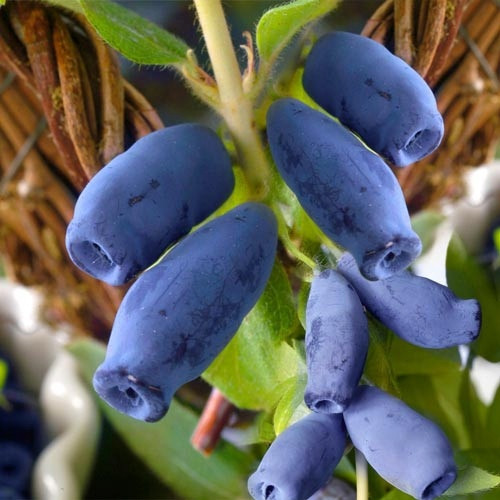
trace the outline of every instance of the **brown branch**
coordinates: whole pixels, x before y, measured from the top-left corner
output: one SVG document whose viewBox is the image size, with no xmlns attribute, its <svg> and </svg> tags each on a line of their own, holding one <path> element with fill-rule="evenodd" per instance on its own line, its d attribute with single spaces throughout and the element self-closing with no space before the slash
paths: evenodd
<svg viewBox="0 0 500 500">
<path fill-rule="evenodd" d="M 13 72 L 29 86 L 33 88 L 32 85 L 33 77 L 26 52 L 24 48 L 10 28 L 4 16 L 5 8 L 0 10 L 0 59 L 6 68 Z"/>
<path fill-rule="evenodd" d="M 23 27 L 24 37 L 29 58 L 37 87 L 41 96 L 42 106 L 55 142 L 64 160 L 68 176 L 72 181 L 75 187 L 81 190 L 86 184 L 88 179 L 80 164 L 72 141 L 65 127 L 65 120 L 62 105 L 55 56 L 51 41 L 51 28 L 44 7 L 38 2 L 14 2 L 14 9 Z"/>
<path fill-rule="evenodd" d="M 488 28 L 492 28 L 491 23 L 493 18 L 498 11 L 491 1 L 483 2 L 476 6 L 474 12 L 470 12 L 469 9 L 465 11 L 463 22 L 470 36 L 475 40 Z M 444 63 L 440 71 L 438 72 L 440 76 L 447 73 L 453 66 L 457 65 L 462 58 L 467 54 L 468 48 L 464 40 L 457 38 L 448 58 Z M 466 21 L 466 14 L 470 14 Z M 500 29 L 497 25 L 496 29 Z"/>
<path fill-rule="evenodd" d="M 144 118 L 141 113 L 134 108 L 131 104 L 127 103 L 125 105 L 125 114 L 127 125 L 128 130 L 130 130 L 133 136 L 137 139 L 149 134 L 153 131 L 150 124 Z"/>
<path fill-rule="evenodd" d="M 410 65 L 413 65 L 413 61 L 415 52 L 413 24 L 414 0 L 394 0 L 395 53 Z"/>
<path fill-rule="evenodd" d="M 81 165 L 89 180 L 100 168 L 98 160 L 96 146 L 89 127 L 79 68 L 77 50 L 65 25 L 59 17 L 53 15 L 53 40 L 61 89 L 62 99 L 64 109 L 65 123 L 74 146 Z"/>
<path fill-rule="evenodd" d="M 394 15 L 390 14 L 373 32 L 371 36 L 372 39 L 384 45 L 386 44 L 394 28 Z"/>
<path fill-rule="evenodd" d="M 422 42 L 418 45 L 417 54 L 413 66 L 418 73 L 425 77 L 432 63 L 442 37 L 444 28 L 448 0 L 429 0 L 429 3 L 424 33 L 423 32 Z"/>
<path fill-rule="evenodd" d="M 74 203 L 74 198 L 62 184 L 58 178 L 53 175 L 36 149 L 32 149 L 24 159 L 24 173 L 23 177 L 29 191 L 32 193 L 40 192 L 50 200 L 67 223 L 72 219 Z M 19 150 L 25 142 L 26 137 L 13 118 L 5 108 L 0 101 L 0 130 L 8 140 L 13 151 Z"/>
<path fill-rule="evenodd" d="M 450 13 L 446 16 L 444 30 L 444 35 L 436 50 L 435 56 L 425 77 L 428 84 L 432 87 L 436 85 L 443 73 L 444 66 L 450 55 L 454 43 L 455 43 L 458 31 L 462 21 L 466 0 L 456 0 L 452 13 Z"/>
<path fill-rule="evenodd" d="M 228 423 L 230 418 L 234 411 L 234 407 L 215 387 L 211 393 L 191 438 L 191 443 L 194 448 L 206 456 L 209 456 L 215 448 L 220 438 L 222 432 Z"/>
<path fill-rule="evenodd" d="M 100 71 L 100 92 L 102 112 L 101 124 L 102 124 L 100 143 L 100 160 L 102 164 L 106 164 L 117 155 L 123 151 L 124 147 L 124 133 L 125 129 L 124 120 L 124 88 L 116 55 L 111 51 L 107 45 L 101 40 L 99 36 L 83 17 L 78 16 L 79 21 L 85 30 L 94 48 L 97 58 Z"/>
<path fill-rule="evenodd" d="M 382 4 L 381 4 L 368 20 L 365 25 L 361 33 L 362 36 L 371 37 L 375 31 L 387 18 L 389 16 L 393 13 L 394 7 L 394 0 L 387 0 Z"/>
<path fill-rule="evenodd" d="M 123 80 L 125 93 L 125 101 L 130 103 L 135 109 L 139 111 L 143 117 L 149 124 L 152 130 L 158 130 L 164 128 L 164 125 L 157 112 L 145 97 L 133 86 L 125 80 Z"/>
<path fill-rule="evenodd" d="M 0 96 L 1 101 L 26 135 L 29 135 L 36 126 L 42 114 L 41 110 L 35 110 L 30 106 L 25 97 L 20 91 L 18 85 L 12 85 L 7 89 Z M 62 174 L 65 170 L 60 155 L 51 138 L 48 130 L 45 130 L 37 141 L 37 147 L 41 152 Z M 0 80 L 4 74 L 0 68 Z"/>
</svg>

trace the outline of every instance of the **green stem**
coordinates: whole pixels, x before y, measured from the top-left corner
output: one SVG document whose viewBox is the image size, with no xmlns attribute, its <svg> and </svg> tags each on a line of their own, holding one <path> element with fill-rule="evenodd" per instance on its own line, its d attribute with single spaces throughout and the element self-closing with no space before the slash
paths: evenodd
<svg viewBox="0 0 500 500">
<path fill-rule="evenodd" d="M 240 70 L 236 57 L 220 0 L 194 0 L 199 20 L 217 84 L 220 103 L 219 111 L 224 119 L 233 138 L 240 163 L 251 186 L 255 197 L 260 200 L 267 195 L 269 171 L 266 154 L 254 120 L 254 114 L 251 102 L 244 92 Z"/>
<path fill-rule="evenodd" d="M 355 452 L 356 474 L 356 481 L 357 491 L 356 495 L 357 500 L 368 500 L 369 496 L 368 473 L 368 465 L 365 458 L 361 452 L 356 449 Z"/>
<path fill-rule="evenodd" d="M 317 267 L 313 259 L 312 259 L 301 251 L 292 241 L 289 235 L 287 226 L 283 216 L 278 206 L 273 206 L 274 212 L 278 221 L 278 231 L 280 239 L 288 253 L 301 262 L 313 270 Z"/>
</svg>

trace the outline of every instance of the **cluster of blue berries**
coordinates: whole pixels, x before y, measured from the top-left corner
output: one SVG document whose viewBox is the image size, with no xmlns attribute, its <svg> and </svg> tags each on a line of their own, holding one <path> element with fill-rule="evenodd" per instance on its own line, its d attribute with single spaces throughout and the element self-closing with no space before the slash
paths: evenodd
<svg viewBox="0 0 500 500">
<path fill-rule="evenodd" d="M 400 167 L 423 158 L 437 147 L 443 135 L 443 123 L 432 92 L 416 72 L 378 43 L 366 38 L 346 33 L 332 33 L 318 40 L 307 60 L 303 80 L 306 91 L 325 110 L 338 118 L 340 123 L 294 99 L 280 99 L 269 108 L 267 124 L 271 152 L 281 174 L 304 208 L 325 234 L 348 250 L 339 260 L 336 270 L 330 269 L 317 273 L 312 283 L 306 311 L 306 355 L 308 379 L 304 399 L 312 413 L 291 426 L 278 436 L 249 480 L 249 491 L 256 500 L 306 500 L 324 485 L 343 455 L 347 436 L 377 472 L 394 486 L 420 500 L 431 500 L 442 494 L 455 480 L 457 472 L 450 443 L 440 428 L 396 398 L 375 387 L 359 385 L 369 345 L 368 325 L 364 308 L 404 340 L 425 348 L 443 348 L 471 342 L 479 335 L 481 314 L 477 300 L 460 300 L 446 287 L 404 270 L 421 252 L 421 242 L 412 230 L 403 195 L 394 175 L 381 157 Z M 370 151 L 352 132 L 358 134 L 375 152 Z"/>
<path fill-rule="evenodd" d="M 43 445 L 43 437 L 42 426 L 37 404 L 31 396 L 24 391 L 16 377 L 11 365 L 6 357 L 0 354 L 0 360 L 7 365 L 7 378 L 1 393 L 0 406 L 0 498 L 7 500 L 17 500 L 29 497 L 31 474 L 34 462 Z"/>
<path fill-rule="evenodd" d="M 443 134 L 443 123 L 432 92 L 414 70 L 377 43 L 356 35 L 335 32 L 319 40 L 305 64 L 304 87 L 317 103 L 343 123 L 294 99 L 280 99 L 268 109 L 267 130 L 272 155 L 282 176 L 308 213 L 327 236 L 350 252 L 341 259 L 337 269 L 320 272 L 313 281 L 307 308 L 306 350 L 308 373 L 305 401 L 312 413 L 279 435 L 248 482 L 253 498 L 271 500 L 304 500 L 324 485 L 344 452 L 347 435 L 377 471 L 395 486 L 422 500 L 432 499 L 450 486 L 457 474 L 447 437 L 432 423 L 398 400 L 374 387 L 359 386 L 368 347 L 368 330 L 364 307 L 401 337 L 423 347 L 440 348 L 472 341 L 479 332 L 480 312 L 476 301 L 460 301 L 445 287 L 403 271 L 421 252 L 421 241 L 411 228 L 409 215 L 398 182 L 384 159 L 400 167 L 420 159 L 437 148 Z M 191 231 L 226 201 L 235 186 L 230 158 L 218 136 L 204 126 L 191 124 L 172 127 L 150 134 L 105 166 L 89 183 L 78 200 L 67 234 L 67 248 L 74 263 L 86 272 L 113 285 L 123 284 L 142 272 L 126 294 L 115 319 L 105 360 L 94 375 L 94 387 L 101 397 L 119 411 L 145 421 L 155 422 L 167 412 L 173 394 L 181 385 L 199 376 L 225 347 L 263 291 L 274 263 L 278 237 L 275 215 L 264 203 L 247 202 Z"/>
</svg>

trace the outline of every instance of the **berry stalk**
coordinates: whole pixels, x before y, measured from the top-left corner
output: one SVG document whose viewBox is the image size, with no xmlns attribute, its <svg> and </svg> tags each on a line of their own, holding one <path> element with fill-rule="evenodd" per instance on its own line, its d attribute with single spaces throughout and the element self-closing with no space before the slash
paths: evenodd
<svg viewBox="0 0 500 500">
<path fill-rule="evenodd" d="M 254 120 L 252 104 L 244 92 L 242 79 L 239 67 L 220 0 L 194 0 L 199 20 L 217 84 L 220 102 L 219 112 L 225 120 L 234 141 L 238 155 L 239 161 L 252 188 L 255 198 L 261 199 L 266 195 L 268 187 L 268 164 L 263 145 Z"/>
</svg>

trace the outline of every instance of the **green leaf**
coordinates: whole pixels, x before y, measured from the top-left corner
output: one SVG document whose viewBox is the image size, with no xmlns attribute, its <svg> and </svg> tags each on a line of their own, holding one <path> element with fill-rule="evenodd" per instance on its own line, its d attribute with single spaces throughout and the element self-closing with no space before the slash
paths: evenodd
<svg viewBox="0 0 500 500">
<path fill-rule="evenodd" d="M 75 12 L 80 14 L 84 14 L 84 11 L 80 3 L 80 0 L 47 0 L 48 2 L 49 3 L 54 5 L 57 7 L 62 7 L 66 9 L 71 10 Z M 1 3 L 2 0 L 0 0 Z"/>
<path fill-rule="evenodd" d="M 475 466 L 469 466 L 464 469 L 460 470 L 456 482 L 443 494 L 447 496 L 466 495 L 494 488 L 500 484 L 500 476 L 492 474 Z"/>
<path fill-rule="evenodd" d="M 256 305 L 244 320 L 235 336 L 205 372 L 203 376 L 209 383 L 217 387 L 228 399 L 241 408 L 257 410 L 264 409 L 270 411 L 275 407 L 282 394 L 277 389 L 289 379 L 305 370 L 302 360 L 295 350 L 282 340 L 291 334 L 298 325 L 298 321 L 288 280 L 280 263 L 276 262 L 265 290 Z"/>
<path fill-rule="evenodd" d="M 434 421 L 441 427 L 452 443 L 461 447 L 469 446 L 470 442 L 459 403 L 459 396 L 461 377 L 460 373 L 450 373 L 452 374 L 430 376 L 424 375 L 416 375 L 399 377 L 398 381 L 402 399 L 415 410 Z"/>
<path fill-rule="evenodd" d="M 411 219 L 412 228 L 419 236 L 422 242 L 422 254 L 426 252 L 432 245 L 435 239 L 437 229 L 444 220 L 446 218 L 438 212 L 430 210 L 424 210 L 414 215 Z"/>
<path fill-rule="evenodd" d="M 364 370 L 364 375 L 371 383 L 376 385 L 382 389 L 398 396 L 399 392 L 396 379 L 392 370 L 389 357 L 390 347 L 392 339 L 392 334 L 388 329 L 372 317 L 369 317 L 368 325 L 369 327 L 370 341 L 369 348 Z"/>
<path fill-rule="evenodd" d="M 108 0 L 78 0 L 88 20 L 103 39 L 112 47 L 130 60 L 139 64 L 158 65 L 172 65 L 186 62 L 186 52 L 190 49 L 184 42 L 172 34 L 124 7 Z"/>
<path fill-rule="evenodd" d="M 4 5 L 5 5 L 6 1 L 7 0 L 0 0 L 0 7 Z"/>
<path fill-rule="evenodd" d="M 472 257 L 468 255 L 462 242 L 455 233 L 451 238 L 448 248 L 446 262 L 447 281 L 450 288 L 461 298 L 475 298 L 481 303 L 482 323 L 480 334 L 477 340 L 473 343 L 472 347 L 475 352 L 491 362 L 496 362 L 500 361 L 500 324 L 500 302 L 497 297 L 495 288 L 488 275 Z"/>
<path fill-rule="evenodd" d="M 7 379 L 8 373 L 8 364 L 2 359 L 0 359 L 0 392 L 1 392 L 4 386 Z"/>
<path fill-rule="evenodd" d="M 497 251 L 500 255 L 500 227 L 498 228 L 496 228 L 493 232 L 493 240 Z"/>
<path fill-rule="evenodd" d="M 408 343 L 394 335 L 389 351 L 389 356 L 393 372 L 396 376 L 409 375 L 428 375 L 443 374 L 452 371 L 458 373 L 460 366 L 459 350 L 455 348 L 434 350 L 422 348 Z"/>
<path fill-rule="evenodd" d="M 461 409 L 466 429 L 469 435 L 470 443 L 470 447 L 482 447 L 489 446 L 491 437 L 485 432 L 486 412 L 486 407 L 483 402 L 479 399 L 470 378 L 470 373 L 469 369 L 462 370 L 462 377 L 459 396 Z"/>
<path fill-rule="evenodd" d="M 99 399 L 99 404 L 105 416 L 127 444 L 149 467 L 155 474 L 182 497 L 211 500 L 215 498 L 237 499 L 246 498 L 246 479 L 252 467 L 252 459 L 246 454 L 225 442 L 221 442 L 209 458 L 205 458 L 191 447 L 189 440 L 197 421 L 196 415 L 190 410 L 173 400 L 167 415 L 158 423 L 147 423 L 135 420 L 116 411 Z M 104 359 L 105 351 L 103 346 L 94 341 L 84 340 L 72 344 L 69 349 L 79 362 L 82 374 L 89 387 L 95 370 Z"/>
<path fill-rule="evenodd" d="M 307 382 L 307 375 L 304 373 L 291 378 L 285 384 L 285 388 L 282 396 L 275 410 L 273 422 L 276 435 L 280 434 L 282 432 L 290 425 L 297 421 L 299 416 L 303 415 L 305 409 L 297 410 L 304 403 L 303 400 L 305 387 Z"/>
<path fill-rule="evenodd" d="M 500 419 L 500 386 L 496 392 L 495 396 L 492 402 L 487 411 L 485 434 L 490 438 L 489 446 L 500 448 L 500 433 L 498 430 Z"/>
<path fill-rule="evenodd" d="M 496 446 L 487 448 L 462 450 L 456 454 L 456 460 L 459 467 L 472 465 L 479 468 L 486 470 L 496 475 L 500 475 L 500 447 Z M 498 434 L 498 430 L 496 430 L 494 434 Z"/>
<path fill-rule="evenodd" d="M 383 496 L 381 500 L 413 500 L 414 497 L 412 497 L 401 491 L 396 489 L 395 489 Z"/>
<path fill-rule="evenodd" d="M 279 53 L 283 50 L 294 36 L 307 24 L 318 19 L 334 9 L 340 2 L 340 0 L 296 0 L 271 9 L 265 13 L 260 19 L 257 26 L 256 35 L 256 42 L 261 60 L 268 60 L 275 59 Z"/>
</svg>

